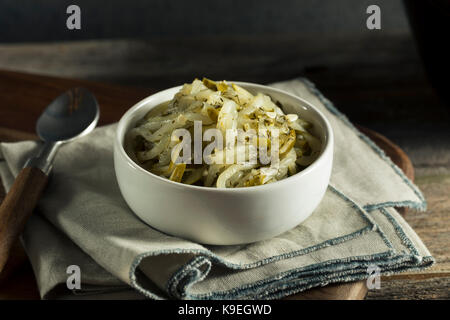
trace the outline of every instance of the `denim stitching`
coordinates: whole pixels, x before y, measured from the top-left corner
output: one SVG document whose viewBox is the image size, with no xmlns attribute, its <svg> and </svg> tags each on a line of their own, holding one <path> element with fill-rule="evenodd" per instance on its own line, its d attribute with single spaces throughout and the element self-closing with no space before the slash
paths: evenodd
<svg viewBox="0 0 450 320">
<path fill-rule="evenodd" d="M 396 233 L 402 242 L 411 252 L 413 254 L 416 256 L 420 256 L 420 255 L 417 249 L 401 227 L 391 214 L 384 208 L 380 208 L 380 212 L 386 216 L 393 226 Z"/>
<path fill-rule="evenodd" d="M 276 256 L 269 257 L 249 264 L 237 264 L 231 263 L 223 259 L 206 249 L 185 249 L 163 250 L 155 252 L 148 252 L 137 256 L 133 262 L 130 271 L 130 283 L 140 292 L 151 298 L 163 298 L 150 293 L 141 286 L 136 279 L 135 272 L 136 268 L 145 257 L 154 256 L 159 254 L 182 253 L 201 254 L 202 256 L 198 257 L 194 257 L 191 261 L 179 268 L 168 281 L 166 288 L 171 288 L 168 293 L 176 296 L 181 294 L 174 291 L 180 281 L 186 276 L 196 282 L 199 281 L 197 277 L 190 276 L 189 273 L 196 264 L 200 262 L 204 263 L 207 258 L 211 259 L 209 263 L 215 262 L 235 270 L 242 269 L 247 269 L 288 258 L 294 257 L 300 255 L 309 253 L 313 251 L 344 242 L 371 231 L 375 231 L 379 233 L 385 242 L 388 248 L 392 248 L 392 246 L 375 222 L 366 212 L 353 201 L 347 197 L 341 192 L 334 187 L 330 185 L 330 191 L 339 196 L 361 215 L 367 222 L 367 226 L 349 234 L 331 239 L 325 241 L 316 245 Z M 207 274 L 206 272 L 202 275 L 203 279 Z M 186 298 L 189 295 L 185 294 Z"/>
<path fill-rule="evenodd" d="M 316 278 L 306 279 L 305 284 L 298 286 L 302 283 L 302 279 L 285 281 L 277 288 L 270 289 L 264 288 L 265 292 L 252 298 L 257 299 L 279 299 L 290 295 L 295 294 L 314 287 L 327 285 L 333 283 L 350 282 L 367 279 L 368 278 L 367 269 L 362 266 L 368 263 L 364 263 L 358 265 L 358 269 L 348 270 L 345 272 L 335 274 L 334 272 L 329 275 L 329 277 L 325 276 L 317 279 Z M 387 264 L 387 266 L 382 272 L 383 275 L 390 275 L 406 271 L 422 270 L 431 266 L 434 262 L 433 257 L 429 256 L 423 257 L 423 264 L 418 267 L 414 267 L 415 260 L 414 256 L 403 256 L 384 262 L 377 263 L 378 267 L 380 265 Z"/>
</svg>

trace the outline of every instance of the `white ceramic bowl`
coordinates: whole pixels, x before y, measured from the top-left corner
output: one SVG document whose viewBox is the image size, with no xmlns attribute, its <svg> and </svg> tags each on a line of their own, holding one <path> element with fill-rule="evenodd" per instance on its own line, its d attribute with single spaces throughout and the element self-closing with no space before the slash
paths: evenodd
<svg viewBox="0 0 450 320">
<path fill-rule="evenodd" d="M 124 146 L 126 134 L 148 111 L 163 102 L 172 99 L 174 95 L 182 87 L 176 87 L 159 92 L 142 100 L 125 113 L 119 122 L 114 144 L 114 158 L 115 170 L 119 186 L 124 198 L 134 213 L 149 225 L 168 234 L 207 244 L 226 245 L 248 243 L 270 238 L 280 234 L 296 226 L 310 216 L 323 197 L 328 185 L 331 173 L 333 154 L 333 134 L 330 124 L 318 110 L 308 102 L 283 91 L 266 86 L 249 83 L 235 82 L 252 93 L 260 92 L 266 94 L 282 104 L 285 113 L 296 113 L 313 124 L 313 132 L 322 142 L 321 154 L 312 164 L 302 171 L 292 176 L 271 184 L 244 188 L 222 189 L 187 185 L 171 181 L 148 172 L 135 163 L 126 152 Z"/>
</svg>

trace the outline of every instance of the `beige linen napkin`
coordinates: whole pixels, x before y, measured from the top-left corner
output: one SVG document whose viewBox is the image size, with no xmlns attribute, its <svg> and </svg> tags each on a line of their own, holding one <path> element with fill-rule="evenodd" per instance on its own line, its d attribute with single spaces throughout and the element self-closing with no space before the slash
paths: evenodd
<svg viewBox="0 0 450 320">
<path fill-rule="evenodd" d="M 112 151 L 115 125 L 98 128 L 88 136 L 62 147 L 55 161 L 53 174 L 35 215 L 28 222 L 22 238 L 34 270 L 42 298 L 105 297 L 133 298 L 228 299 L 278 298 L 310 288 L 336 282 L 344 282 L 367 278 L 369 266 L 377 266 L 383 275 L 427 267 L 435 262 L 420 239 L 393 207 L 405 206 L 425 210 L 426 204 L 421 193 L 387 157 L 366 137 L 356 130 L 344 116 L 305 79 L 297 79 L 272 85 L 310 101 L 324 113 L 332 125 L 335 136 L 334 165 L 330 185 L 323 200 L 311 217 L 295 228 L 273 239 L 245 245 L 223 246 L 207 246 L 164 234 L 148 226 L 133 214 L 121 196 L 114 174 Z M 36 142 L 2 143 L 0 150 L 0 174 L 4 185 L 7 190 L 26 159 L 36 148 Z M 78 265 L 81 271 L 81 289 L 67 290 L 67 269 L 71 265 Z"/>
</svg>

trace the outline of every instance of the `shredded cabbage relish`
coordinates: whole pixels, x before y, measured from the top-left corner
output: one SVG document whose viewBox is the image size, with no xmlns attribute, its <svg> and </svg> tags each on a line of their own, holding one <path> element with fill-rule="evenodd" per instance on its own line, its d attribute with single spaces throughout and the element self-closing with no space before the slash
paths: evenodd
<svg viewBox="0 0 450 320">
<path fill-rule="evenodd" d="M 249 187 L 271 183 L 293 175 L 310 165 L 319 156 L 321 145 L 320 140 L 311 134 L 312 124 L 303 120 L 296 114 L 284 114 L 281 103 L 272 101 L 271 97 L 258 92 L 255 96 L 238 85 L 224 81 L 217 82 L 205 78 L 201 81 L 197 79 L 190 84 L 185 84 L 172 100 L 163 103 L 146 114 L 129 133 L 131 149 L 139 165 L 152 173 L 176 182 L 201 186 L 223 188 Z"/>
</svg>

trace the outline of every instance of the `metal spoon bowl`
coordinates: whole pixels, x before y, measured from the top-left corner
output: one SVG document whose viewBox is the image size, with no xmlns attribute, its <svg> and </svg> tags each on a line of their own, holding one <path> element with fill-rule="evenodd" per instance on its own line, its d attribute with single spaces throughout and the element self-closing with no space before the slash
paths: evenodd
<svg viewBox="0 0 450 320">
<path fill-rule="evenodd" d="M 38 135 L 43 141 L 36 155 L 28 160 L 16 178 L 11 188 L 0 206 L 0 272 L 2 271 L 8 259 L 11 249 L 17 240 L 24 227 L 26 222 L 36 205 L 47 183 L 48 176 L 51 171 L 53 161 L 59 146 L 91 132 L 95 127 L 99 118 L 99 107 L 94 95 L 86 89 L 76 88 L 64 93 L 51 102 L 37 121 L 36 130 Z"/>
<path fill-rule="evenodd" d="M 53 101 L 44 111 L 37 121 L 36 130 L 39 137 L 46 142 L 57 142 L 62 141 L 66 142 L 86 134 L 93 130 L 98 122 L 99 116 L 99 109 L 97 101 L 93 94 L 86 89 L 82 88 L 75 88 L 62 94 Z"/>
<path fill-rule="evenodd" d="M 37 134 L 44 142 L 38 154 L 33 158 L 31 158 L 26 162 L 25 167 L 29 166 L 39 168 L 44 174 L 48 175 L 51 170 L 53 160 L 59 147 L 62 143 L 66 143 L 85 135 L 92 131 L 96 127 L 99 117 L 99 108 L 98 103 L 94 95 L 86 89 L 82 88 L 76 88 L 63 93 L 50 103 L 38 119 L 36 127 Z"/>
</svg>

